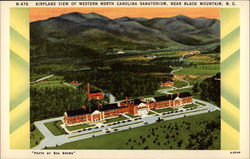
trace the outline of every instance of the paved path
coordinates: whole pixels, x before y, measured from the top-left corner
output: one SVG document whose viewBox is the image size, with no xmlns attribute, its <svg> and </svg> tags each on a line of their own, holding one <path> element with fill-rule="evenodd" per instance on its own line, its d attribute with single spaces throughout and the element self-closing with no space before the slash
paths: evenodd
<svg viewBox="0 0 250 159">
<path fill-rule="evenodd" d="M 45 148 L 45 146 L 49 147 L 53 147 L 57 145 L 61 145 L 65 143 L 93 137 L 93 135 L 96 136 L 102 135 L 108 133 L 105 131 L 110 130 L 109 134 L 110 133 L 114 132 L 116 127 L 118 126 L 120 127 L 116 130 L 119 131 L 131 128 L 142 126 L 146 124 L 151 124 L 156 122 L 156 121 L 159 117 L 164 120 L 170 120 L 184 117 L 184 113 L 188 116 L 206 113 L 209 111 L 211 112 L 217 110 L 221 111 L 219 110 L 221 109 L 212 104 L 201 100 L 195 99 L 193 99 L 193 102 L 197 102 L 207 105 L 205 106 L 200 106 L 200 108 L 192 109 L 194 110 L 189 110 L 185 109 L 176 113 L 167 114 L 163 115 L 162 113 L 157 113 L 157 115 L 151 115 L 144 117 L 140 119 L 132 120 L 126 120 L 126 122 L 125 123 L 121 122 L 119 124 L 111 125 L 110 126 L 106 125 L 103 127 L 97 127 L 90 130 L 83 131 L 79 132 L 76 132 L 59 136 L 54 136 L 44 125 L 44 123 L 49 122 L 60 120 L 63 120 L 63 117 L 61 117 L 50 119 L 35 122 L 35 126 L 40 130 L 42 134 L 44 134 L 45 138 L 41 141 L 39 145 L 33 148 L 34 149 L 41 149 Z"/>
<path fill-rule="evenodd" d="M 54 76 L 54 74 L 51 74 L 51 75 L 43 77 L 34 81 L 33 81 L 29 83 L 33 83 L 41 81 L 49 78 Z"/>
<path fill-rule="evenodd" d="M 172 70 L 170 73 L 174 75 L 174 78 L 178 79 L 177 80 L 185 82 L 187 85 L 184 87 L 189 87 L 190 85 L 190 83 L 188 81 L 178 78 L 174 73 L 179 71 L 183 69 L 183 67 L 181 67 L 175 70 Z M 184 56 L 188 55 L 189 53 L 182 55 L 180 59 L 181 62 L 184 58 Z"/>
<path fill-rule="evenodd" d="M 186 83 L 186 86 L 180 87 L 182 88 L 177 88 L 175 87 L 169 88 L 158 90 L 158 92 L 168 94 L 174 94 L 168 91 L 170 91 L 183 89 L 187 88 L 191 88 L 194 86 L 190 85 L 190 83 L 188 81 L 178 78 L 174 73 L 179 71 L 183 69 L 183 67 L 181 67 L 177 69 L 171 71 L 170 74 L 173 74 L 174 78 L 180 81 L 182 81 Z M 189 54 L 185 54 L 181 56 L 180 61 L 181 61 L 183 60 L 185 55 L 187 55 Z"/>
<path fill-rule="evenodd" d="M 134 119 L 125 114 L 122 114 L 123 116 L 129 119 Z"/>
<path fill-rule="evenodd" d="M 158 90 L 158 92 L 168 94 L 174 94 L 168 91 L 170 91 L 179 90 L 188 88 L 192 88 L 194 86 L 183 86 L 185 87 L 177 88 L 170 88 Z"/>
<path fill-rule="evenodd" d="M 159 114 L 161 114 L 157 112 L 152 110 L 148 110 L 152 112 L 152 113 Z"/>
<path fill-rule="evenodd" d="M 75 89 L 77 88 L 73 86 L 66 82 L 63 82 L 64 85 L 71 87 Z"/>
</svg>

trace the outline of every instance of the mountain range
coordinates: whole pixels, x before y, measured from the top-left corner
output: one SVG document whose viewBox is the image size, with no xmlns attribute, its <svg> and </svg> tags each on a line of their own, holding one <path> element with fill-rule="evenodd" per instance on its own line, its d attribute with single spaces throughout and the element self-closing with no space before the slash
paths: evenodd
<svg viewBox="0 0 250 159">
<path fill-rule="evenodd" d="M 95 50 L 111 48 L 132 49 L 155 48 L 181 47 L 184 46 L 201 46 L 213 44 L 219 45 L 220 39 L 220 21 L 216 19 L 198 18 L 192 18 L 182 15 L 180 15 L 168 18 L 154 18 L 150 19 L 144 18 L 138 18 L 124 17 L 113 19 L 94 13 L 87 13 L 71 12 L 73 13 L 64 14 L 57 17 L 53 17 L 45 20 L 36 21 L 30 23 L 30 30 L 32 47 L 36 47 L 42 41 L 46 41 L 52 43 L 67 43 L 85 47 Z"/>
</svg>

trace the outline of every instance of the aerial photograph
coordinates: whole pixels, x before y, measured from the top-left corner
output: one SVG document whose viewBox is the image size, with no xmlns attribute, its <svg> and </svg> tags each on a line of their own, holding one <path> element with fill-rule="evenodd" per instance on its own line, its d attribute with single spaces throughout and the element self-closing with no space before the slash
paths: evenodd
<svg viewBox="0 0 250 159">
<path fill-rule="evenodd" d="M 220 18 L 219 9 L 213 8 L 98 8 L 30 8 L 30 148 L 39 150 L 48 149 L 97 150 L 219 150 L 221 137 L 220 96 Z"/>
</svg>

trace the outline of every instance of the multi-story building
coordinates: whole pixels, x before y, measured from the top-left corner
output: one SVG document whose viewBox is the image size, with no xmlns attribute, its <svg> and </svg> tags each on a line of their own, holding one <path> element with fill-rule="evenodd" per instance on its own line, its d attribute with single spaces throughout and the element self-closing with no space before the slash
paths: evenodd
<svg viewBox="0 0 250 159">
<path fill-rule="evenodd" d="M 161 81 L 161 86 L 170 86 L 174 85 L 174 82 L 173 81 L 168 79 L 169 80 L 166 80 L 162 82 Z"/>
<path fill-rule="evenodd" d="M 89 108 L 84 107 L 81 109 L 66 111 L 64 114 L 64 121 L 66 125 L 74 125 L 84 123 L 92 123 L 102 121 L 109 118 L 117 117 L 123 114 L 129 114 L 137 116 L 142 116 L 147 115 L 147 114 L 150 109 L 161 109 L 169 107 L 176 108 L 192 103 L 192 95 L 188 92 L 184 92 L 186 93 L 179 93 L 168 95 L 156 97 L 142 99 L 138 99 L 128 100 L 126 97 L 126 100 L 118 103 L 107 104 L 105 105 L 100 104 L 97 106 L 91 107 L 87 107 Z"/>
<path fill-rule="evenodd" d="M 95 100 L 99 100 L 104 99 L 104 93 L 102 91 L 98 90 L 90 90 L 90 85 L 91 84 L 87 83 L 87 99 L 89 100 L 94 99 Z"/>
</svg>

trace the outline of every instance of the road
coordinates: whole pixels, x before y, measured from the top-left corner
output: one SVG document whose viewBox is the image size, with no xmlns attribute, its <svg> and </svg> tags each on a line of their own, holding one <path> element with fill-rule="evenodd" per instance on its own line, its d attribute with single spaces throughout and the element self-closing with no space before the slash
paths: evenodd
<svg viewBox="0 0 250 159">
<path fill-rule="evenodd" d="M 186 83 L 186 86 L 181 87 L 179 88 L 175 87 L 169 88 L 158 90 L 158 92 L 168 94 L 173 94 L 170 92 L 169 91 L 184 89 L 187 88 L 191 88 L 194 86 L 190 85 L 190 84 L 189 82 L 183 79 L 178 78 L 174 73 L 179 71 L 183 69 L 183 67 L 178 67 L 180 68 L 171 71 L 170 74 L 173 74 L 174 78 L 178 80 Z M 180 61 L 182 61 L 186 55 L 190 54 L 188 53 L 186 54 L 185 54 L 180 57 Z"/>
<path fill-rule="evenodd" d="M 31 83 L 35 83 L 49 78 L 54 76 L 54 74 L 51 74 L 51 75 L 43 77 L 34 81 L 30 82 Z"/>
<path fill-rule="evenodd" d="M 172 74 L 174 75 L 174 78 L 180 81 L 182 81 L 186 83 L 187 85 L 184 87 L 189 87 L 190 85 L 190 83 L 188 81 L 178 78 L 174 73 L 179 71 L 183 69 L 183 67 L 181 67 L 175 70 L 172 70 L 171 73 Z M 184 57 L 190 53 L 186 53 L 188 54 L 183 54 L 180 59 L 180 61 L 183 61 Z"/>
<path fill-rule="evenodd" d="M 63 82 L 64 85 L 71 87 L 75 89 L 78 87 L 75 87 L 66 82 Z"/>
<path fill-rule="evenodd" d="M 82 132 L 76 132 L 59 136 L 55 136 L 45 127 L 44 123 L 61 120 L 63 120 L 63 117 L 61 117 L 39 121 L 38 121 L 34 123 L 35 125 L 41 132 L 45 137 L 46 138 L 42 140 L 39 145 L 33 148 L 34 149 L 43 149 L 46 147 L 44 146 L 50 147 L 54 147 L 57 145 L 61 145 L 65 143 L 71 142 L 83 139 L 92 138 L 90 137 L 97 136 L 106 134 L 107 129 L 111 133 L 115 132 L 115 128 L 118 126 L 117 131 L 125 130 L 126 129 L 133 128 L 145 125 L 145 121 L 148 124 L 152 124 L 156 122 L 156 121 L 159 117 L 164 120 L 170 120 L 184 117 L 184 115 L 189 116 L 205 113 L 209 111 L 211 112 L 217 110 L 221 111 L 219 110 L 221 109 L 212 104 L 201 100 L 195 99 L 193 99 L 194 104 L 197 101 L 201 103 L 205 104 L 205 106 L 198 106 L 200 107 L 192 110 L 188 109 L 181 108 L 183 110 L 176 113 L 166 114 L 159 113 L 155 115 L 149 115 L 140 119 L 134 120 L 136 119 L 129 119 L 124 123 L 122 122 L 118 123 L 120 124 L 112 125 L 107 125 L 106 123 L 104 127 L 100 127 L 94 128 L 90 130 L 80 131 Z"/>
</svg>

